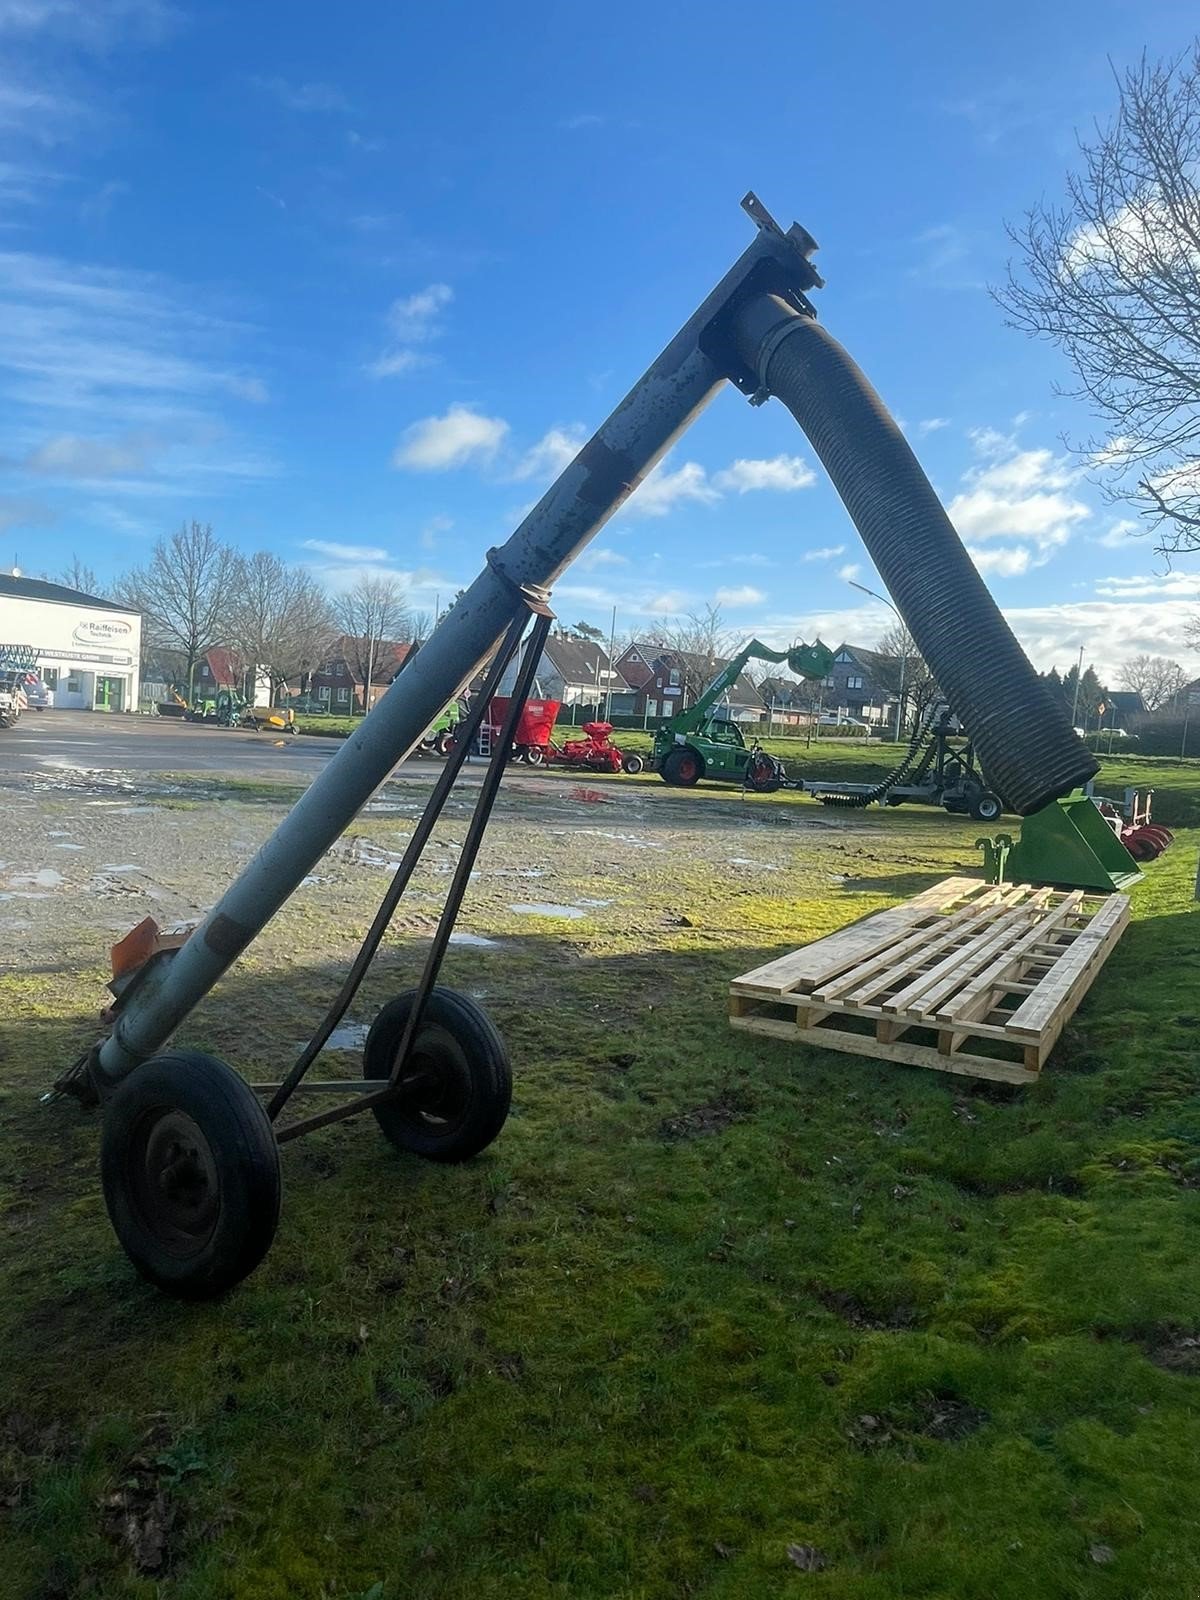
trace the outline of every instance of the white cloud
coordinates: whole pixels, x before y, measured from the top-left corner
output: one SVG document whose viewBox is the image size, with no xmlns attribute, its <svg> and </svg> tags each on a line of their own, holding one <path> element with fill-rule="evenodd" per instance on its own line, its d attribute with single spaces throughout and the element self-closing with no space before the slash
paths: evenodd
<svg viewBox="0 0 1200 1600">
<path fill-rule="evenodd" d="M 133 438 L 99 438 L 64 434 L 48 438 L 30 452 L 22 463 L 24 470 L 43 475 L 92 479 L 141 472 L 145 467 L 149 451 L 149 440 Z"/>
<path fill-rule="evenodd" d="M 409 296 L 396 299 L 388 310 L 387 319 L 390 330 L 396 339 L 404 343 L 420 342 L 434 336 L 438 330 L 438 321 L 441 313 L 455 298 L 451 286 L 437 281 Z"/>
<path fill-rule="evenodd" d="M 157 0 L 0 0 L 0 36 L 30 37 L 38 33 L 54 34 L 79 47 L 106 49 L 119 40 L 156 39 L 169 29 L 176 15 L 173 9 Z"/>
<path fill-rule="evenodd" d="M 124 486 L 134 493 L 160 493 L 168 486 L 214 489 L 216 475 L 239 479 L 273 470 L 244 443 L 232 443 L 218 406 L 230 396 L 257 401 L 266 399 L 265 384 L 244 368 L 248 330 L 212 310 L 194 289 L 154 276 L 19 252 L 0 252 L 0 295 L 5 333 L 0 343 L 0 397 L 8 429 L 7 455 L 26 459 L 31 470 L 77 479 L 131 471 L 145 472 L 144 480 Z M 123 459 L 110 459 L 115 442 Z M 80 466 L 87 458 L 95 471 Z"/>
<path fill-rule="evenodd" d="M 560 120 L 558 126 L 562 129 L 568 131 L 578 131 L 583 129 L 603 126 L 607 118 L 595 113 L 579 113 Z"/>
<path fill-rule="evenodd" d="M 983 574 L 994 573 L 1000 576 L 1015 576 L 1028 572 L 1031 562 L 1031 552 L 1027 546 L 1006 547 L 998 546 L 981 549 L 967 545 L 967 550 L 979 572 Z"/>
<path fill-rule="evenodd" d="M 736 607 L 743 607 L 761 604 L 767 598 L 762 591 L 750 585 L 744 585 L 737 587 L 722 587 L 717 589 L 715 599 L 718 604 Z"/>
<path fill-rule="evenodd" d="M 931 417 L 918 422 L 918 431 L 920 435 L 924 436 L 940 430 L 950 425 L 950 419 L 943 417 Z"/>
<path fill-rule="evenodd" d="M 722 497 L 709 481 L 705 469 L 696 462 L 687 462 L 673 471 L 666 471 L 664 463 L 659 463 L 626 504 L 630 515 L 661 516 L 668 514 L 676 504 L 688 502 L 706 504 L 718 501 Z"/>
<path fill-rule="evenodd" d="M 1013 573 L 1043 564 L 1070 538 L 1074 529 L 1091 516 L 1089 508 L 1071 492 L 1080 475 L 1046 449 L 1018 449 L 1015 440 L 992 429 L 974 430 L 972 438 L 985 463 L 964 473 L 965 488 L 954 496 L 946 510 L 966 543 L 973 544 L 993 538 L 1024 542 L 1029 547 L 1020 558 L 1011 545 L 1006 555 L 992 558 L 987 564 L 991 570 Z"/>
<path fill-rule="evenodd" d="M 658 594 L 647 600 L 642 608 L 644 614 L 663 615 L 676 615 L 685 610 L 689 602 L 689 596 L 684 592 L 677 590 L 670 590 Z"/>
<path fill-rule="evenodd" d="M 509 425 L 503 419 L 488 417 L 466 405 L 454 404 L 443 415 L 422 419 L 405 430 L 393 454 L 392 466 L 417 471 L 445 471 L 459 468 L 473 462 L 487 462 L 493 459 L 509 432 Z"/>
<path fill-rule="evenodd" d="M 368 365 L 367 371 L 370 376 L 377 378 L 394 377 L 430 364 L 430 356 L 425 352 L 412 349 L 395 349 L 384 353 Z"/>
<path fill-rule="evenodd" d="M 374 564 L 385 563 L 389 559 L 387 551 L 380 547 L 349 544 L 340 542 L 315 539 L 307 539 L 302 542 L 302 548 L 327 557 L 334 561 L 364 564 Z"/>
<path fill-rule="evenodd" d="M 817 480 L 814 471 L 798 456 L 782 454 L 768 459 L 737 459 L 727 468 L 715 474 L 712 481 L 719 490 L 743 493 L 762 490 L 793 491 L 811 486 Z"/>
<path fill-rule="evenodd" d="M 607 548 L 589 548 L 575 564 L 580 570 L 591 571 L 604 567 L 627 566 L 629 562 L 626 556 Z"/>
<path fill-rule="evenodd" d="M 253 86 L 276 99 L 285 108 L 302 112 L 349 112 L 352 108 L 345 94 L 335 86 L 319 82 L 292 83 L 281 77 L 252 76 L 250 80 Z"/>
<path fill-rule="evenodd" d="M 586 439 L 586 432 L 580 424 L 551 427 L 522 457 L 511 474 L 516 481 L 533 480 L 550 482 L 557 478 L 578 453 Z"/>
<path fill-rule="evenodd" d="M 1106 548 L 1128 548 L 1132 538 L 1146 531 L 1143 525 L 1131 519 L 1120 519 L 1094 542 Z"/>
<path fill-rule="evenodd" d="M 1095 593 L 1100 596 L 1121 599 L 1160 597 L 1165 598 L 1200 598 L 1200 574 L 1172 571 L 1157 575 L 1141 575 L 1106 577 L 1096 580 Z"/>
<path fill-rule="evenodd" d="M 848 563 L 839 568 L 837 574 L 839 579 L 848 583 L 854 581 L 859 575 L 861 568 L 858 563 Z"/>
<path fill-rule="evenodd" d="M 803 554 L 801 559 L 806 562 L 813 562 L 831 560 L 845 553 L 845 546 L 841 544 L 816 548 L 808 551 Z"/>
<path fill-rule="evenodd" d="M 438 337 L 442 333 L 441 314 L 454 299 L 454 292 L 449 285 L 440 282 L 431 284 L 409 296 L 396 299 L 389 308 L 386 319 L 391 340 L 390 346 L 367 369 L 372 377 L 396 376 L 429 363 L 429 356 L 414 346 L 420 346 Z"/>
</svg>

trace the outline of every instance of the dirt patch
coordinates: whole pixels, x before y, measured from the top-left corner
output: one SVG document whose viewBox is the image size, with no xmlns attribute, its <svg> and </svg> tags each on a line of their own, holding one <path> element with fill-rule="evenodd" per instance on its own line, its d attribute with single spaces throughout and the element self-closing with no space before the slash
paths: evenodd
<svg viewBox="0 0 1200 1600">
<path fill-rule="evenodd" d="M 667 1142 L 681 1142 L 721 1132 L 745 1115 L 749 1109 L 738 1096 L 724 1095 L 715 1100 L 662 1120 L 658 1130 L 658 1137 Z"/>
<path fill-rule="evenodd" d="M 1157 1331 L 1142 1342 L 1148 1359 L 1162 1370 L 1184 1376 L 1200 1375 L 1200 1335 L 1165 1329 Z"/>
<path fill-rule="evenodd" d="M 174 1492 L 184 1476 L 203 1469 L 198 1460 L 179 1450 L 163 1417 L 153 1420 L 136 1454 L 123 1466 L 118 1487 L 105 1494 L 100 1503 L 102 1529 L 109 1541 L 127 1556 L 138 1574 L 158 1577 L 167 1574 L 177 1554 L 185 1517 Z"/>
<path fill-rule="evenodd" d="M 915 1453 L 916 1440 L 920 1438 L 945 1443 L 959 1443 L 989 1421 L 989 1413 L 950 1391 L 920 1393 L 908 1406 L 857 1415 L 846 1430 L 847 1437 L 856 1448 L 868 1452 L 886 1448 L 895 1448 L 910 1456 Z"/>
<path fill-rule="evenodd" d="M 858 1297 L 847 1291 L 832 1289 L 820 1284 L 809 1284 L 809 1290 L 825 1307 L 855 1329 L 877 1331 L 901 1331 L 918 1327 L 923 1319 L 917 1308 L 909 1304 L 901 1303 L 889 1306 L 871 1306 Z"/>
</svg>

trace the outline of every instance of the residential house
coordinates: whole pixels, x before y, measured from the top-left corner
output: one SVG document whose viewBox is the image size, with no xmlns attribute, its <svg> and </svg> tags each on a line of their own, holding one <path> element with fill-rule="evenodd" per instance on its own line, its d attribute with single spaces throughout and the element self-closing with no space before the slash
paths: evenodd
<svg viewBox="0 0 1200 1600">
<path fill-rule="evenodd" d="M 412 647 L 409 642 L 376 641 L 369 693 L 364 686 L 362 664 L 369 653 L 365 641 L 342 635 L 333 641 L 327 658 L 310 676 L 306 692 L 314 703 L 334 715 L 347 715 L 371 709 L 391 684 Z"/>
<path fill-rule="evenodd" d="M 1104 696 L 1104 710 L 1101 716 L 1101 727 L 1128 729 L 1135 719 L 1145 715 L 1147 709 L 1142 695 L 1139 691 L 1116 690 L 1107 690 Z"/>
<path fill-rule="evenodd" d="M 197 666 L 195 676 L 195 698 L 199 701 L 211 700 L 219 689 L 229 689 L 238 694 L 244 694 L 248 675 L 230 649 L 222 645 L 209 650 Z M 265 709 L 272 704 L 272 686 L 269 672 L 260 667 L 254 675 L 253 705 Z"/>
<path fill-rule="evenodd" d="M 614 714 L 627 712 L 633 700 L 630 686 L 612 663 L 602 643 L 563 630 L 551 634 L 547 639 L 538 665 L 534 689 L 535 697 L 558 701 L 565 706 L 607 706 L 611 690 L 611 708 Z M 501 680 L 500 693 L 511 692 L 516 673 L 516 662 L 510 664 Z"/>
<path fill-rule="evenodd" d="M 692 705 L 726 664 L 729 658 L 704 656 L 675 650 L 648 642 L 634 641 L 618 656 L 615 666 L 632 691 L 630 712 L 650 723 L 673 716 Z M 751 723 L 761 721 L 767 710 L 759 691 L 744 671 L 727 691 L 715 714 L 733 721 Z"/>
<path fill-rule="evenodd" d="M 758 693 L 766 707 L 767 721 L 778 724 L 797 725 L 808 722 L 813 715 L 820 690 L 817 684 L 778 676 L 768 676 L 758 683 Z"/>
<path fill-rule="evenodd" d="M 844 642 L 836 649 L 830 674 L 820 687 L 823 711 L 845 714 L 870 724 L 886 723 L 893 714 L 898 695 L 899 658 Z"/>
</svg>

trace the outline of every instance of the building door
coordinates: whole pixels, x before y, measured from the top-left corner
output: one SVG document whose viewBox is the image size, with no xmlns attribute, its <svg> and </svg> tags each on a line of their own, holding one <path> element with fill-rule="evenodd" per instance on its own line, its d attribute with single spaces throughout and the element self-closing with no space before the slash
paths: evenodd
<svg viewBox="0 0 1200 1600">
<path fill-rule="evenodd" d="M 119 713 L 123 708 L 125 682 L 124 678 L 96 675 L 95 709 Z"/>
</svg>

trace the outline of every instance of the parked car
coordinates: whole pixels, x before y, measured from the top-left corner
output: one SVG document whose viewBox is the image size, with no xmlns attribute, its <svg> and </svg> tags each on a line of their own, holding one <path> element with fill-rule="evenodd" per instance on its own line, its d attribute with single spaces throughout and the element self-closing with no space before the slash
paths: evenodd
<svg viewBox="0 0 1200 1600">
<path fill-rule="evenodd" d="M 820 726 L 842 726 L 869 731 L 869 726 L 866 722 L 846 714 L 822 713 L 817 720 Z"/>
<path fill-rule="evenodd" d="M 24 690 L 29 709 L 41 711 L 54 708 L 54 692 L 39 678 L 32 676 L 25 681 Z"/>
</svg>

